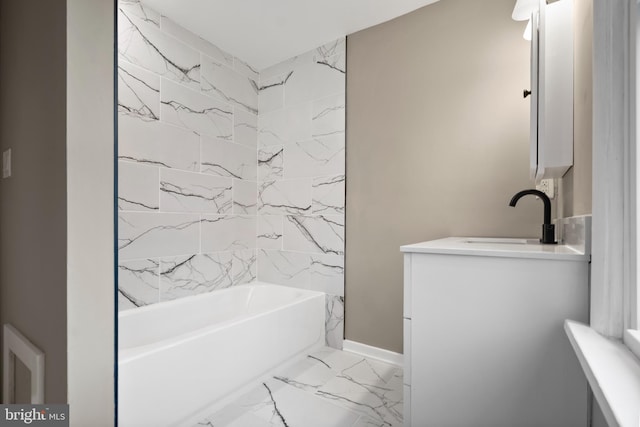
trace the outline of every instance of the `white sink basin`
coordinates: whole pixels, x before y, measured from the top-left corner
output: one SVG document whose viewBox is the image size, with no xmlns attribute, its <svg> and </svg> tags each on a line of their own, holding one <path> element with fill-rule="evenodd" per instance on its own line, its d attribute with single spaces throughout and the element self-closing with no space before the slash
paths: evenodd
<svg viewBox="0 0 640 427">
<path fill-rule="evenodd" d="M 540 244 L 539 240 L 535 239 L 513 238 L 467 238 L 461 241 L 463 243 L 478 244 L 514 244 L 518 245 L 535 244 Z"/>
</svg>

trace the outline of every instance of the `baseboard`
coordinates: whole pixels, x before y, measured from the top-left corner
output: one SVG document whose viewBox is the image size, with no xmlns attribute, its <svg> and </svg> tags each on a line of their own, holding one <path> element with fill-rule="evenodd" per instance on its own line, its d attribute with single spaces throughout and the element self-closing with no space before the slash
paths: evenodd
<svg viewBox="0 0 640 427">
<path fill-rule="evenodd" d="M 361 355 L 373 359 L 398 366 L 403 368 L 403 362 L 404 358 L 402 354 L 356 342 L 348 340 L 343 340 L 343 350 Z"/>
</svg>

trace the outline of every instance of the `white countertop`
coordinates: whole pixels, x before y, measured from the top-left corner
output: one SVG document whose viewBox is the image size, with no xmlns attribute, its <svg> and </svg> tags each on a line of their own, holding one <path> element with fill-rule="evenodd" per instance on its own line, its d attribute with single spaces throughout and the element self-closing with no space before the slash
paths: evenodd
<svg viewBox="0 0 640 427">
<path fill-rule="evenodd" d="M 589 262 L 589 254 L 585 254 L 584 247 L 571 246 L 560 244 L 541 244 L 537 239 L 495 238 L 455 237 L 441 239 L 401 246 L 400 251 L 407 253 L 426 253 L 497 257 L 520 258 L 565 260 Z"/>
</svg>

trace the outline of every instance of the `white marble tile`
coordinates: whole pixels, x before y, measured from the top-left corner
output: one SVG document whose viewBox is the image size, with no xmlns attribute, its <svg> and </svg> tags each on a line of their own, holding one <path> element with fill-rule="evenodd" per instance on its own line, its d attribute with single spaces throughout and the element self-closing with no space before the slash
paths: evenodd
<svg viewBox="0 0 640 427">
<path fill-rule="evenodd" d="M 258 179 L 261 181 L 269 181 L 281 179 L 283 178 L 284 146 L 275 145 L 273 146 L 269 146 L 263 147 L 258 150 Z"/>
<path fill-rule="evenodd" d="M 257 212 L 257 182 L 243 180 L 233 179 L 233 214 L 244 214 L 255 215 Z"/>
<path fill-rule="evenodd" d="M 360 357 L 360 361 L 354 362 L 347 360 L 351 359 L 355 360 L 356 355 L 350 355 L 345 352 L 337 352 L 330 356 L 334 359 L 346 359 L 339 362 L 343 365 L 352 364 L 340 370 L 338 375 L 318 389 L 317 395 L 354 410 L 388 426 L 401 427 L 403 419 L 402 410 L 402 381 L 398 375 L 400 371 L 392 365 L 373 361 Z M 325 359 L 318 357 L 331 365 L 332 361 Z"/>
<path fill-rule="evenodd" d="M 170 123 L 201 134 L 222 139 L 231 140 L 233 133 L 233 115 L 231 106 L 218 100 L 164 79 L 161 82 L 161 117 L 163 121 Z"/>
<path fill-rule="evenodd" d="M 316 99 L 339 93 L 344 97 L 344 93 L 346 88 L 346 53 L 340 53 L 330 56 L 316 55 L 315 61 L 312 94 L 312 98 Z"/>
<path fill-rule="evenodd" d="M 258 280 L 271 283 L 278 284 L 300 288 L 307 288 L 309 284 L 309 277 L 311 265 L 311 257 L 307 254 L 296 252 L 289 252 L 272 250 L 258 249 Z"/>
<path fill-rule="evenodd" d="M 159 302 L 159 263 L 157 259 L 141 259 L 121 262 L 118 267 L 118 288 L 119 292 L 118 299 L 119 303 L 118 308 L 120 312 L 124 309 L 142 306 Z M 119 304 L 122 299 L 123 304 Z"/>
<path fill-rule="evenodd" d="M 337 175 L 333 176 L 317 178 L 313 179 L 312 202 L 312 213 L 317 214 L 333 214 L 344 215 L 345 211 L 345 175 Z"/>
<path fill-rule="evenodd" d="M 193 171 L 199 171 L 200 144 L 198 135 L 178 127 L 155 121 L 149 122 L 121 114 L 118 117 L 118 155 L 121 160 L 162 167 Z"/>
<path fill-rule="evenodd" d="M 153 26 L 160 27 L 161 17 L 159 13 L 145 6 L 138 0 L 119 0 L 118 5 L 119 9 L 123 10 L 128 16 L 135 17 Z"/>
<path fill-rule="evenodd" d="M 161 169 L 160 174 L 160 210 L 164 212 L 223 213 L 231 213 L 232 205 L 232 179 L 196 173 L 167 169 Z"/>
<path fill-rule="evenodd" d="M 260 79 L 269 79 L 283 75 L 287 75 L 293 71 L 298 63 L 308 60 L 308 57 L 305 55 L 300 55 L 285 60 L 264 69 L 260 71 Z"/>
<path fill-rule="evenodd" d="M 339 349 L 342 349 L 344 338 L 344 297 L 340 296 L 327 294 L 326 297 L 325 325 L 326 343 L 328 346 Z"/>
<path fill-rule="evenodd" d="M 260 72 L 249 64 L 242 60 L 236 57 L 234 64 L 234 70 L 244 76 L 258 83 L 260 76 Z"/>
<path fill-rule="evenodd" d="M 310 284 L 309 288 L 313 290 L 324 292 L 331 295 L 344 296 L 344 255 L 311 254 L 312 260 L 310 274 Z"/>
<path fill-rule="evenodd" d="M 315 58 L 316 62 L 324 58 L 328 58 L 346 52 L 346 37 L 342 37 L 336 40 L 325 44 L 319 47 L 315 51 Z"/>
<path fill-rule="evenodd" d="M 255 181 L 257 177 L 257 155 L 255 149 L 239 144 L 219 139 L 201 136 L 201 172 L 214 175 Z"/>
<path fill-rule="evenodd" d="M 312 136 L 315 138 L 345 133 L 345 95 L 341 93 L 336 95 L 332 95 L 324 98 L 312 101 Z"/>
<path fill-rule="evenodd" d="M 282 250 L 283 224 L 284 216 L 280 215 L 258 215 L 258 225 L 257 248 L 268 249 Z"/>
<path fill-rule="evenodd" d="M 199 252 L 200 241 L 199 230 L 199 215 L 189 214 L 172 214 L 162 213 L 120 212 L 118 224 L 118 240 L 119 258 L 123 260 L 143 258 L 152 258 L 179 255 Z"/>
<path fill-rule="evenodd" d="M 255 249 L 250 250 L 236 251 L 233 252 L 233 268 L 232 272 L 233 276 L 233 285 L 236 285 L 248 283 L 255 281 L 257 277 L 257 259 Z"/>
<path fill-rule="evenodd" d="M 118 297 L 117 301 L 118 311 L 122 311 L 137 308 L 137 306 L 120 291 L 118 293 Z"/>
<path fill-rule="evenodd" d="M 310 51 L 298 57 L 292 73 L 285 86 L 284 93 L 285 106 L 293 106 L 302 103 L 308 102 L 312 100 L 314 96 L 314 76 L 315 70 L 314 51 Z"/>
<path fill-rule="evenodd" d="M 286 385 L 274 379 L 270 379 L 265 381 L 237 404 L 242 407 L 248 412 L 259 418 L 269 421 L 272 426 L 307 427 L 316 427 L 339 426 L 350 427 L 361 415 L 351 410 L 333 404 L 314 395 Z"/>
<path fill-rule="evenodd" d="M 201 247 L 203 253 L 238 250 L 252 249 L 256 247 L 256 233 L 257 225 L 255 216 L 235 215 L 202 215 L 201 238 L 202 238 Z"/>
<path fill-rule="evenodd" d="M 282 108 L 284 105 L 284 87 L 292 73 L 272 77 L 266 78 L 261 77 L 259 86 L 258 109 L 261 114 Z"/>
<path fill-rule="evenodd" d="M 258 191 L 258 212 L 261 214 L 304 214 L 311 211 L 311 179 L 302 179 L 300 180 L 272 181 L 259 184 Z"/>
<path fill-rule="evenodd" d="M 201 78 L 202 82 L 201 89 L 203 93 L 217 98 L 224 102 L 246 110 L 251 113 L 258 114 L 258 84 L 253 80 L 237 72 L 230 68 L 205 56 L 202 63 Z"/>
<path fill-rule="evenodd" d="M 284 226 L 283 246 L 284 250 L 321 253 L 327 254 L 342 255 L 344 252 L 344 217 L 340 215 L 329 215 L 307 216 L 289 215 L 285 217 Z"/>
<path fill-rule="evenodd" d="M 230 54 L 186 29 L 165 16 L 162 16 L 161 21 L 161 27 L 162 31 L 180 40 L 192 48 L 197 50 L 216 60 L 219 63 L 223 63 L 231 67 L 234 67 L 234 57 Z"/>
<path fill-rule="evenodd" d="M 258 143 L 260 147 L 275 145 L 286 145 L 301 141 L 305 141 L 311 139 L 311 129 L 312 107 L 310 103 L 305 103 L 291 107 L 260 114 L 258 118 Z"/>
<path fill-rule="evenodd" d="M 243 395 L 192 426 L 236 426 L 240 427 L 279 426 L 301 427 L 312 426 L 350 427 L 357 426 L 402 426 L 402 370 L 387 364 L 368 360 L 358 355 L 325 347 L 318 351 L 300 358 L 292 364 L 276 370 L 271 378 L 254 382 L 255 386 Z"/>
<path fill-rule="evenodd" d="M 122 114 L 131 115 L 139 118 L 143 120 L 159 120 L 160 116 L 160 76 L 122 60 L 118 64 L 118 112 Z"/>
<path fill-rule="evenodd" d="M 337 134 L 326 137 L 323 137 L 291 144 L 286 147 L 284 155 L 284 178 L 291 179 L 305 177 L 312 177 L 345 174 L 345 143 L 344 134 Z"/>
<path fill-rule="evenodd" d="M 132 211 L 159 211 L 159 197 L 158 193 L 159 183 L 159 168 L 130 162 L 118 161 L 118 204 L 119 210 Z"/>
<path fill-rule="evenodd" d="M 154 25 L 142 20 L 137 16 L 124 9 L 120 8 L 118 15 L 118 50 L 119 58 L 142 67 L 162 76 L 198 90 L 200 83 L 200 53 L 174 38 L 164 33 Z"/>
<path fill-rule="evenodd" d="M 255 149 L 257 146 L 258 116 L 240 109 L 236 109 L 234 112 L 234 133 L 233 142 Z"/>
<path fill-rule="evenodd" d="M 208 292 L 218 289 L 226 288 L 232 285 L 232 275 L 233 257 L 231 252 L 221 252 L 213 254 L 197 254 L 171 258 L 162 258 L 160 265 L 160 300 L 165 301 L 187 296 Z"/>
</svg>

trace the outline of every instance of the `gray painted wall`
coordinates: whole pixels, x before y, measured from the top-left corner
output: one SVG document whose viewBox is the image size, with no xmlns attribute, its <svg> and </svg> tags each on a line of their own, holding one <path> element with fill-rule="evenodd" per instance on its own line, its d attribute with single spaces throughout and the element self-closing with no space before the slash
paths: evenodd
<svg viewBox="0 0 640 427">
<path fill-rule="evenodd" d="M 66 69 L 66 0 L 3 0 L 0 4 L 0 152 L 11 147 L 13 159 L 13 177 L 0 180 L 0 324 L 11 323 L 46 354 L 46 367 L 45 403 L 65 403 L 67 399 L 67 359 L 66 282 L 67 278 L 66 233 Z M 16 381 L 22 382 L 28 379 L 21 374 Z"/>
<path fill-rule="evenodd" d="M 525 23 L 511 20 L 514 2 L 510 0 L 447 0 L 430 5 L 394 20 L 349 36 L 347 52 L 347 136 L 346 305 L 346 339 L 402 353 L 402 318 L 403 266 L 399 245 L 450 236 L 539 236 L 542 219 L 542 204 L 533 198 L 523 198 L 515 209 L 507 205 L 513 194 L 534 184 L 528 179 L 529 102 L 522 99 L 522 90 L 529 87 L 529 43 L 522 38 Z"/>
</svg>

